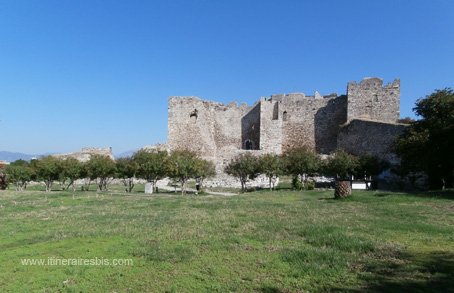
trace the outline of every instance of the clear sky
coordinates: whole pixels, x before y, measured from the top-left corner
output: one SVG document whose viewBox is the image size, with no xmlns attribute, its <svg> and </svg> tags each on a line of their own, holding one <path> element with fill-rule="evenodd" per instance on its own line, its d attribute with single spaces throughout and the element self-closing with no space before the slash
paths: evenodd
<svg viewBox="0 0 454 293">
<path fill-rule="evenodd" d="M 91 0 L 0 0 L 0 150 L 34 153 L 75 151 L 85 146 L 112 146 L 116 153 L 167 140 L 167 99 L 173 95 L 191 95 L 221 102 L 234 101 L 252 103 L 260 97 L 278 93 L 303 92 L 312 95 L 316 89 L 322 94 L 345 93 L 347 82 L 377 75 L 388 82 L 401 77 L 401 117 L 414 116 L 411 110 L 415 101 L 436 89 L 454 86 L 454 0 L 386 0 L 377 1 L 355 0 L 312 1 L 260 0 L 177 0 L 147 1 L 125 0 L 121 1 Z"/>
</svg>

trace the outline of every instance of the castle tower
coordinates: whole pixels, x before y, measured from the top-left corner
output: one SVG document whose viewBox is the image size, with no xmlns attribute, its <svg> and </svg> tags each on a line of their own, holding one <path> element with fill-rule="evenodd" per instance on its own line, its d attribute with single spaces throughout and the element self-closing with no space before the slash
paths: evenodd
<svg viewBox="0 0 454 293">
<path fill-rule="evenodd" d="M 365 78 L 358 84 L 355 82 L 349 82 L 347 88 L 348 103 L 347 116 L 348 121 L 359 118 L 360 119 L 367 119 L 391 123 L 395 123 L 399 119 L 400 113 L 400 80 L 396 79 L 391 83 L 383 86 L 383 80 L 379 78 Z"/>
</svg>

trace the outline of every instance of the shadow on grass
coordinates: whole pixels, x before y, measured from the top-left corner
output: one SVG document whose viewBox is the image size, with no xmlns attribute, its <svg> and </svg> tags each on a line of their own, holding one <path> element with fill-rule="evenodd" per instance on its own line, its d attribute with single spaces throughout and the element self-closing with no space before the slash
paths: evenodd
<svg viewBox="0 0 454 293">
<path fill-rule="evenodd" d="M 454 253 L 450 252 L 435 252 L 430 254 L 410 255 L 402 255 L 395 259 L 369 264 L 365 269 L 367 273 L 362 277 L 366 287 L 359 290 L 355 289 L 348 290 L 342 289 L 342 291 L 359 292 L 450 292 L 454 292 Z"/>
<path fill-rule="evenodd" d="M 432 198 L 449 199 L 454 200 L 454 189 L 449 189 L 445 190 L 425 191 L 404 192 L 392 191 L 376 191 L 372 193 L 371 194 L 376 197 L 387 197 L 392 196 L 396 194 L 407 196 L 412 196 L 422 198 Z"/>
<path fill-rule="evenodd" d="M 375 196 L 378 197 L 386 197 L 392 195 L 392 192 L 377 192 L 372 194 Z"/>
<path fill-rule="evenodd" d="M 454 189 L 447 189 L 445 190 L 435 190 L 429 191 L 409 192 L 404 192 L 401 194 L 408 196 L 412 196 L 422 198 L 432 198 L 447 199 L 454 200 Z"/>
</svg>

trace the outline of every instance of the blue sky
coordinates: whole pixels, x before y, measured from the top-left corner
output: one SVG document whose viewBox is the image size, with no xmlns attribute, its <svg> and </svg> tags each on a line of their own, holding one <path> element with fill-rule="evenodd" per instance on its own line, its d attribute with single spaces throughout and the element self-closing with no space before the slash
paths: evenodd
<svg viewBox="0 0 454 293">
<path fill-rule="evenodd" d="M 331 1 L 173 0 L 164 1 L 32 0 L 1 0 L 0 8 L 0 150 L 34 153 L 75 151 L 85 146 L 112 146 L 116 153 L 167 140 L 167 98 L 173 95 L 191 95 L 222 102 L 234 101 L 252 103 L 260 97 L 277 93 L 304 92 L 311 95 L 316 89 L 322 94 L 345 93 L 347 82 L 369 76 L 378 76 L 388 82 L 401 77 L 401 117 L 414 116 L 411 110 L 417 98 L 424 97 L 435 89 L 453 86 L 454 50 L 454 1 L 446 0 Z"/>
</svg>

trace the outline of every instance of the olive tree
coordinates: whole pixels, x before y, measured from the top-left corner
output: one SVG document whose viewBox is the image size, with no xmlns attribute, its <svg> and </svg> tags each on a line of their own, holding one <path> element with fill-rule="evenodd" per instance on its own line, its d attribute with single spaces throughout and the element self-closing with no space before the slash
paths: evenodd
<svg viewBox="0 0 454 293">
<path fill-rule="evenodd" d="M 253 180 L 260 174 L 260 170 L 257 157 L 249 153 L 244 153 L 246 154 L 241 154 L 232 159 L 230 163 L 226 166 L 225 171 L 228 174 L 239 179 L 241 184 L 241 189 L 243 193 L 246 189 L 246 185 L 249 180 Z"/>
<path fill-rule="evenodd" d="M 188 150 L 176 150 L 172 151 L 169 157 L 169 162 L 168 166 L 169 168 L 168 173 L 171 178 L 179 182 L 181 186 L 181 192 L 183 196 L 186 192 L 186 185 L 187 181 L 191 178 L 195 178 L 198 174 L 198 159 L 197 155 L 193 152 Z"/>
<path fill-rule="evenodd" d="M 70 157 L 61 162 L 61 166 L 62 168 L 60 176 L 62 182 L 68 182 L 66 186 L 63 188 L 67 190 L 71 187 L 72 187 L 73 197 L 76 189 L 76 180 L 83 178 L 84 174 L 83 169 L 84 168 L 83 163 L 82 163 L 77 159 Z"/>
<path fill-rule="evenodd" d="M 215 166 L 213 162 L 202 159 L 197 159 L 195 163 L 196 164 L 195 168 L 195 172 L 194 176 L 198 185 L 200 189 L 203 188 L 203 183 L 206 178 L 211 177 L 216 175 L 216 173 Z"/>
<path fill-rule="evenodd" d="M 86 166 L 88 175 L 91 180 L 97 180 L 97 191 L 108 191 L 108 185 L 115 174 L 115 163 L 109 156 L 99 155 L 92 155 Z"/>
<path fill-rule="evenodd" d="M 20 160 L 20 162 L 16 161 L 5 167 L 6 178 L 8 183 L 14 184 L 16 191 L 22 191 L 26 188 L 28 183 L 34 176 L 34 171 L 28 162 Z"/>
<path fill-rule="evenodd" d="M 258 166 L 259 164 L 260 173 L 264 174 L 269 180 L 269 187 L 272 191 L 275 187 L 275 182 L 277 177 L 283 173 L 283 165 L 281 157 L 277 155 L 273 154 L 264 154 L 258 158 Z"/>
<path fill-rule="evenodd" d="M 46 192 L 50 192 L 54 181 L 59 179 L 62 170 L 60 160 L 52 156 L 45 156 L 35 161 L 36 175 L 38 180 L 42 180 L 45 185 Z"/>
<path fill-rule="evenodd" d="M 308 174 L 309 175 L 317 173 L 320 169 L 321 165 L 321 161 L 317 154 L 312 150 L 308 148 L 304 147 L 300 147 L 291 149 L 284 153 L 283 158 L 285 166 L 286 173 L 293 176 L 293 181 L 294 185 L 302 183 L 302 188 L 306 188 L 308 186 L 307 181 Z"/>
<path fill-rule="evenodd" d="M 123 182 L 125 189 L 126 192 L 131 192 L 134 187 L 134 177 L 136 176 L 137 170 L 137 164 L 132 158 L 128 157 L 124 158 L 121 158 L 116 161 L 116 177 L 120 179 Z"/>
<path fill-rule="evenodd" d="M 137 177 L 144 179 L 152 184 L 153 191 L 156 191 L 156 185 L 158 181 L 168 176 L 169 170 L 168 160 L 169 160 L 167 151 L 151 150 L 140 150 L 133 154 L 133 161 L 135 162 L 137 169 Z"/>
</svg>

